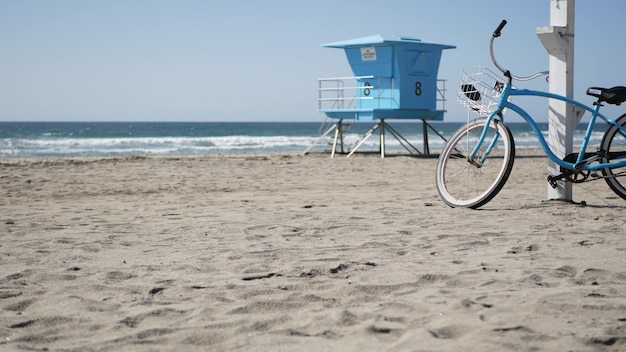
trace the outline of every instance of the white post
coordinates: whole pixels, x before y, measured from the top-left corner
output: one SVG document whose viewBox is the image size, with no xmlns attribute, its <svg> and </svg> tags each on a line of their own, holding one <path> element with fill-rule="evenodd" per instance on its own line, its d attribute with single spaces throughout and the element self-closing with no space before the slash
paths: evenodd
<svg viewBox="0 0 626 352">
<path fill-rule="evenodd" d="M 558 94 L 573 98 L 574 56 L 574 20 L 575 0 L 550 0 L 550 27 L 537 27 L 537 35 L 550 55 L 549 62 L 549 91 Z M 564 102 L 550 99 L 548 117 L 549 115 L 548 144 L 560 159 L 573 152 L 573 137 L 575 128 L 582 116 L 577 116 L 573 106 L 569 105 Z M 572 184 L 559 181 L 556 190 L 548 185 L 548 199 L 572 200 Z M 560 174 L 560 167 L 550 160 L 548 167 L 548 172 L 551 176 Z"/>
</svg>

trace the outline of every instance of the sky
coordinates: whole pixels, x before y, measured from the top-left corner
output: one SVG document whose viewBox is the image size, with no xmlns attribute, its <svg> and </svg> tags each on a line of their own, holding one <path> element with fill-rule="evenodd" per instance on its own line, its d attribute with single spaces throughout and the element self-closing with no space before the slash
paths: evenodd
<svg viewBox="0 0 626 352">
<path fill-rule="evenodd" d="M 454 45 L 458 48 L 443 51 L 438 77 L 448 80 L 448 88 L 458 84 L 463 67 L 492 66 L 488 48 L 490 35 L 503 18 L 509 22 L 495 45 L 499 63 L 521 76 L 548 69 L 548 55 L 536 35 L 536 27 L 549 26 L 550 0 L 312 0 L 308 1 L 278 0 L 0 0 L 0 121 L 323 121 L 325 116 L 317 111 L 317 78 L 350 76 L 352 72 L 342 49 L 324 48 L 322 44 L 379 34 L 413 36 L 427 42 Z M 590 105 L 593 101 L 584 94 L 587 87 L 626 85 L 625 56 L 626 0 L 576 0 L 574 97 Z M 455 88 L 448 92 L 444 121 L 461 121 L 467 118 L 467 111 L 455 101 Z M 547 82 L 532 82 L 529 88 L 548 89 Z M 537 121 L 547 121 L 547 110 L 538 110 Z"/>
</svg>

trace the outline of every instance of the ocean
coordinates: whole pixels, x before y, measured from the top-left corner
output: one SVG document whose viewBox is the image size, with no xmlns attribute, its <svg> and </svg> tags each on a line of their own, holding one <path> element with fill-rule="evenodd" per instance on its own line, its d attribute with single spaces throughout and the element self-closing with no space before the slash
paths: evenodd
<svg viewBox="0 0 626 352">
<path fill-rule="evenodd" d="M 80 156 L 160 156 L 272 152 L 305 152 L 335 120 L 319 122 L 0 122 L 0 157 L 57 156 L 65 157 Z M 423 150 L 422 122 L 388 121 L 390 125 L 419 150 Z M 535 136 L 526 123 L 507 123 L 513 133 L 517 148 L 539 147 Z M 373 126 L 374 122 L 356 122 L 345 135 L 346 146 L 351 146 Z M 428 122 L 443 137 L 448 137 L 463 124 L 459 122 Z M 431 151 L 439 149 L 444 145 L 444 141 L 429 129 L 429 146 Z M 378 131 L 358 151 L 376 151 L 379 147 Z M 385 147 L 389 153 L 404 147 L 387 132 Z M 331 151 L 329 143 L 331 134 L 328 138 L 321 141 L 313 148 L 313 152 Z M 590 146 L 597 145 L 602 137 L 604 126 L 596 126 Z M 583 138 L 585 125 L 580 125 L 575 134 L 575 145 Z M 543 134 L 547 135 L 548 124 L 539 124 Z"/>
</svg>

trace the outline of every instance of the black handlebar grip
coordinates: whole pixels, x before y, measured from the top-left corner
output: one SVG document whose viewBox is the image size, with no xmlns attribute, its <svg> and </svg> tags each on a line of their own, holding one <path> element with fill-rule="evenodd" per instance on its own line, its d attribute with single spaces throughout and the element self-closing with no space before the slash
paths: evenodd
<svg viewBox="0 0 626 352">
<path fill-rule="evenodd" d="M 502 20 L 502 21 L 496 29 L 493 34 L 493 37 L 499 37 L 501 35 L 501 31 L 507 23 L 507 21 L 506 20 Z"/>
</svg>

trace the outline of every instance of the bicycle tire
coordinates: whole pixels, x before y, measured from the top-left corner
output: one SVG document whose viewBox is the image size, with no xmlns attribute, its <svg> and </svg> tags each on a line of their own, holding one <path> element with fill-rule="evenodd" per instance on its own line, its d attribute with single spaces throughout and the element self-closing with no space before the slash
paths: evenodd
<svg viewBox="0 0 626 352">
<path fill-rule="evenodd" d="M 495 119 L 489 124 L 485 140 L 473 162 L 466 157 L 474 148 L 486 124 L 486 119 L 477 119 L 463 126 L 452 135 L 446 144 L 439 157 L 436 172 L 436 184 L 439 196 L 446 204 L 452 207 L 462 207 L 476 209 L 486 204 L 498 194 L 508 179 L 513 166 L 515 154 L 515 145 L 511 131 L 504 123 Z M 494 137 L 497 137 L 497 143 L 480 167 L 479 162 Z"/>
<path fill-rule="evenodd" d="M 616 126 L 612 126 L 607 129 L 602 139 L 600 147 L 604 154 L 602 159 L 602 163 L 611 162 L 611 157 L 620 154 L 626 153 L 626 136 L 618 132 L 619 130 Z M 602 173 L 606 182 L 613 192 L 622 198 L 626 200 L 626 185 L 619 180 L 621 179 L 626 181 L 626 177 L 622 176 L 617 178 L 616 173 L 622 172 L 626 172 L 626 167 L 622 167 L 620 168 L 605 168 L 601 170 Z M 617 124 L 623 127 L 626 127 L 626 113 L 616 120 Z"/>
</svg>

